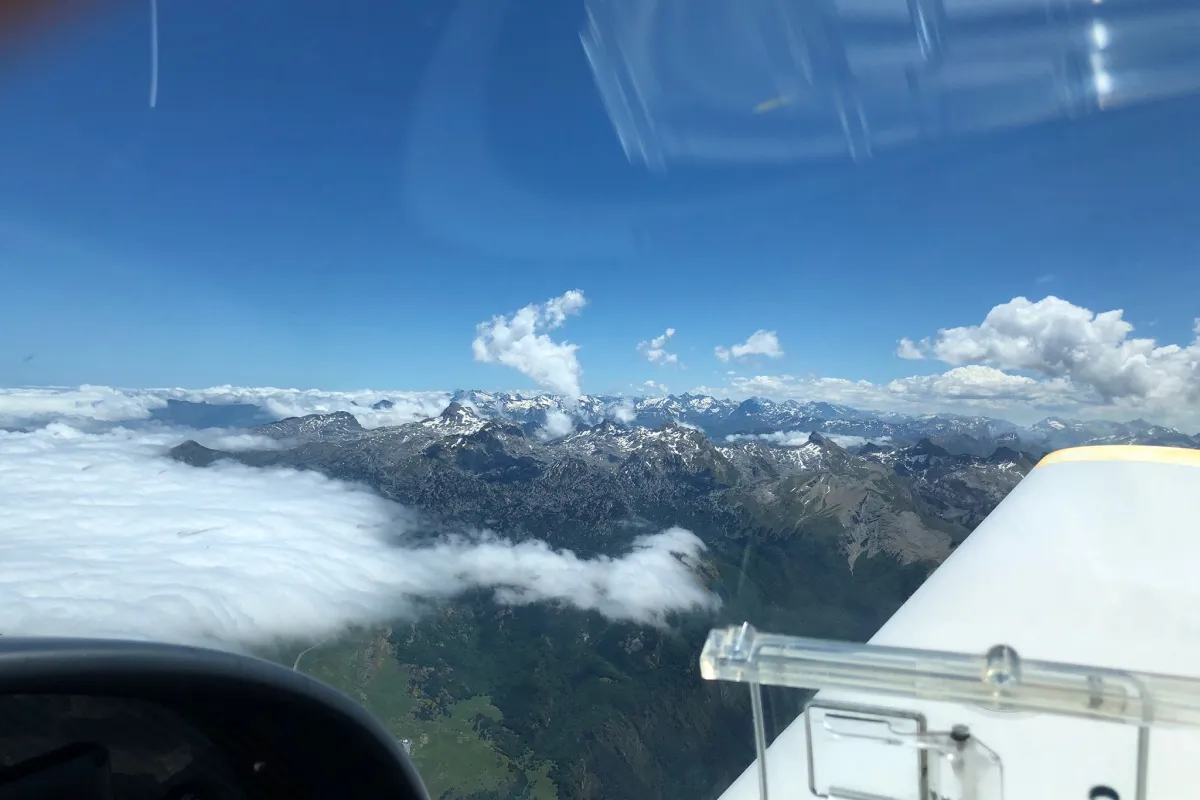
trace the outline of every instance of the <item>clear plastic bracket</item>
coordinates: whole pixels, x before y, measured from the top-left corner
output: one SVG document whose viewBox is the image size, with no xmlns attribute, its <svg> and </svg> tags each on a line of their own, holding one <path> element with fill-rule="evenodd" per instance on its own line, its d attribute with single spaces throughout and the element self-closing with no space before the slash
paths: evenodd
<svg viewBox="0 0 1200 800">
<path fill-rule="evenodd" d="M 749 623 L 711 631 L 700 658 L 702 678 L 750 684 L 761 798 L 768 798 L 766 744 L 761 687 L 765 685 L 817 691 L 839 691 L 971 706 L 988 711 L 1021 712 L 1123 724 L 1136 729 L 1134 798 L 1145 800 L 1151 728 L 1158 727 L 1195 727 L 1200 724 L 1200 680 L 1047 661 L 1023 660 L 1010 646 L 998 645 L 982 655 L 830 641 L 758 632 Z M 965 725 L 930 731 L 920 712 L 839 702 L 816 697 L 805 708 L 809 789 L 813 796 L 857 800 L 899 800 L 939 798 L 1001 800 L 1004 796 L 1004 766 L 1000 756 Z M 834 765 L 862 763 L 865 758 L 889 760 L 888 776 L 911 774 L 912 778 L 892 782 L 882 791 L 857 769 L 840 775 Z"/>
</svg>

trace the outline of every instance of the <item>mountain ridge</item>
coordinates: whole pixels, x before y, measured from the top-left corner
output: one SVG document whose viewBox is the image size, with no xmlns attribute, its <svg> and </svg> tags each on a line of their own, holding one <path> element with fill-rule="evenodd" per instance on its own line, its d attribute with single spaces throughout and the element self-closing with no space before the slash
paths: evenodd
<svg viewBox="0 0 1200 800">
<path fill-rule="evenodd" d="M 448 400 L 484 419 L 509 420 L 532 433 L 546 426 L 549 415 L 558 414 L 569 420 L 573 429 L 592 427 L 606 420 L 654 429 L 669 421 L 701 429 L 715 441 L 729 436 L 785 438 L 787 434 L 805 435 L 814 431 L 858 448 L 868 444 L 906 447 L 926 437 L 953 453 L 986 456 L 1001 445 L 1037 456 L 1065 447 L 1093 444 L 1136 444 L 1200 447 L 1200 436 L 1139 418 L 1121 422 L 1106 420 L 1074 420 L 1051 416 L 1026 427 L 990 416 L 955 414 L 911 414 L 870 411 L 819 401 L 776 401 L 761 397 L 738 400 L 688 393 L 653 396 L 585 395 L 575 400 L 552 394 L 458 390 Z M 282 421 L 255 405 L 171 401 L 166 409 L 155 409 L 155 421 L 187 427 L 225 427 L 246 429 Z M 353 403 L 348 411 L 365 415 L 360 424 L 379 424 L 378 412 L 398 408 L 400 404 L 385 397 L 366 407 Z"/>
</svg>

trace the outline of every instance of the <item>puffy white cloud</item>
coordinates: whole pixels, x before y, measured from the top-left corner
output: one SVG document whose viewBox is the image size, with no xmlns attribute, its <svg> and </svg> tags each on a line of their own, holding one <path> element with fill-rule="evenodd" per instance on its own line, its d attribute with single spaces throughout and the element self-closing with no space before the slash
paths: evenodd
<svg viewBox="0 0 1200 800">
<path fill-rule="evenodd" d="M 1056 379 L 1064 379 L 1079 390 L 1092 391 L 1102 403 L 1116 400 L 1194 402 L 1200 395 L 1200 336 L 1184 347 L 1158 344 L 1153 338 L 1133 338 L 1133 328 L 1120 309 L 1097 313 L 1051 295 L 1034 303 L 1022 296 L 992 308 L 981 324 L 940 330 L 930 347 L 934 357 L 951 364 L 988 364 L 1002 369 L 1025 371 Z"/>
<path fill-rule="evenodd" d="M 898 398 L 914 394 L 920 402 L 926 402 L 931 398 L 942 398 L 950 400 L 1019 401 L 1041 398 L 1047 402 L 1061 401 L 1069 389 L 1065 384 L 1041 382 L 1029 377 L 1010 374 L 991 367 L 976 365 L 953 368 L 942 374 L 923 376 L 914 376 L 891 381 L 883 388 Z"/>
<path fill-rule="evenodd" d="M 669 387 L 662 383 L 652 380 L 646 380 L 643 384 L 643 391 L 648 390 L 661 392 L 663 394 L 669 394 Z"/>
<path fill-rule="evenodd" d="M 611 405 L 608 410 L 608 415 L 611 419 L 624 424 L 628 424 L 633 422 L 636 416 L 636 411 L 632 401 L 627 399 Z"/>
<path fill-rule="evenodd" d="M 676 332 L 674 328 L 668 328 L 663 334 L 648 341 L 638 343 L 638 350 L 644 354 L 648 361 L 654 364 L 663 365 L 677 363 L 678 359 L 676 354 L 667 352 L 665 348 Z"/>
<path fill-rule="evenodd" d="M 593 609 L 613 619 L 627 619 L 648 624 L 660 623 L 666 611 L 718 608 L 719 600 L 703 588 L 695 573 L 703 547 L 696 536 L 683 528 L 673 527 L 659 533 L 637 538 L 628 554 L 620 558 L 580 559 L 570 552 L 555 552 L 545 542 L 531 541 L 514 545 L 500 538 L 450 540 L 427 551 L 442 568 L 439 578 L 460 590 L 471 585 L 496 586 L 496 599 L 503 603 L 520 604 L 542 601 L 564 602 L 582 608 Z M 437 584 L 430 584 L 427 594 L 435 594 Z"/>
<path fill-rule="evenodd" d="M 538 431 L 538 438 L 544 441 L 548 441 L 561 438 L 568 435 L 575 430 L 575 423 L 573 417 L 561 410 L 553 409 L 547 412 L 544 424 Z"/>
<path fill-rule="evenodd" d="M 906 338 L 901 338 L 898 343 L 895 354 L 902 359 L 915 360 L 919 360 L 925 358 L 922 349 L 914 342 L 910 339 Z"/>
<path fill-rule="evenodd" d="M 568 316 L 578 315 L 587 302 L 582 291 L 578 290 L 569 290 L 562 295 L 548 301 L 543 308 L 548 328 L 556 328 L 563 324 Z"/>
<path fill-rule="evenodd" d="M 723 362 L 728 362 L 731 358 L 738 359 L 752 355 L 760 355 L 772 358 L 780 358 L 785 354 L 780 345 L 776 332 L 763 330 L 760 329 L 754 333 L 743 343 L 734 345 L 730 348 L 719 346 L 714 349 L 714 355 Z"/>
<path fill-rule="evenodd" d="M 656 624 L 670 609 L 713 608 L 718 601 L 701 586 L 693 570 L 703 547 L 696 537 L 678 527 L 638 540 L 625 557 L 585 559 L 534 540 L 515 544 L 493 534 L 451 537 L 420 546 L 409 539 L 419 522 L 409 511 L 358 487 L 305 471 L 255 469 L 227 462 L 196 469 L 163 457 L 168 446 L 181 440 L 179 434 L 118 428 L 97 434 L 56 422 L 32 433 L 0 433 L 0 633 L 15 635 L 78 635 L 131 637 L 241 647 L 277 640 L 324 637 L 351 623 L 364 624 L 416 613 L 422 600 L 450 597 L 472 587 L 494 587 L 501 603 L 522 603 L 549 600 L 598 611 L 610 617 Z"/>
<path fill-rule="evenodd" d="M 540 305 L 531 304 L 519 310 L 510 317 L 496 316 L 491 321 L 477 324 L 477 335 L 472 344 L 475 361 L 498 362 L 520 371 L 545 389 L 576 399 L 581 395 L 580 381 L 582 370 L 577 357 L 578 345 L 554 341 L 544 332 L 560 327 L 569 316 L 578 315 L 587 302 L 581 290 L 571 290 Z"/>
</svg>

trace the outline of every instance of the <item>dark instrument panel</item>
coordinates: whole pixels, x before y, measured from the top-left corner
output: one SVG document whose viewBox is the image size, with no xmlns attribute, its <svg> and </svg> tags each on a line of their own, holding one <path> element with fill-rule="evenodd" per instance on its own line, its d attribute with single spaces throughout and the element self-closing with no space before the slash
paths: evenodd
<svg viewBox="0 0 1200 800">
<path fill-rule="evenodd" d="M 428 796 L 404 749 L 364 708 L 320 682 L 257 658 L 188 647 L 117 641 L 0 637 L 0 800 L 253 800 L 259 798 L 377 798 L 427 800 Z"/>
</svg>

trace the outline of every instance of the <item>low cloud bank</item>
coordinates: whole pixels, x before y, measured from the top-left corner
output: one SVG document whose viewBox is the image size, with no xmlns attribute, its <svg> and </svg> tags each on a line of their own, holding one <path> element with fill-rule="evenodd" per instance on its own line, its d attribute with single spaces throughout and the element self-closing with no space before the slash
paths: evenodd
<svg viewBox="0 0 1200 800">
<path fill-rule="evenodd" d="M 512 604 L 552 601 L 597 611 L 611 618 L 658 625 L 672 611 L 715 608 L 718 600 L 701 585 L 694 569 L 704 547 L 695 535 L 678 527 L 638 539 L 624 557 L 584 559 L 537 541 L 514 543 L 489 533 L 416 544 L 419 522 L 412 512 L 359 487 L 309 472 L 256 469 L 225 462 L 200 470 L 163 457 L 168 447 L 181 441 L 180 431 L 115 429 L 94 432 L 56 421 L 32 432 L 0 432 L 0 633 L 11 635 L 75 635 L 140 638 L 238 648 L 287 639 L 324 637 L 350 624 L 367 624 L 416 614 L 423 601 L 447 598 L 472 588 L 494 588 L 497 601 Z"/>
<path fill-rule="evenodd" d="M 370 390 L 338 392 L 260 387 L 219 386 L 202 389 L 159 388 L 137 389 L 84 385 L 76 387 L 34 387 L 0 388 L 0 429 L 28 430 L 58 421 L 96 431 L 116 425 L 134 426 L 161 425 L 242 428 L 285 418 L 340 411 L 352 413 L 366 429 L 396 425 L 437 415 L 449 404 L 450 395 L 446 392 L 381 391 Z M 205 423 L 196 422 L 192 409 L 172 408 L 170 401 L 208 404 Z"/>
</svg>

